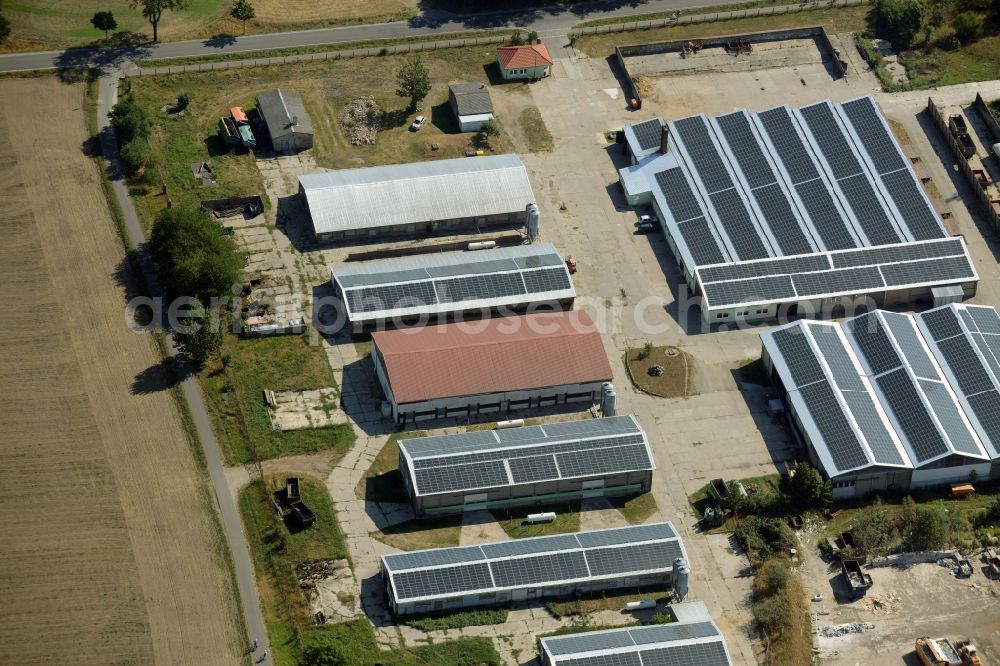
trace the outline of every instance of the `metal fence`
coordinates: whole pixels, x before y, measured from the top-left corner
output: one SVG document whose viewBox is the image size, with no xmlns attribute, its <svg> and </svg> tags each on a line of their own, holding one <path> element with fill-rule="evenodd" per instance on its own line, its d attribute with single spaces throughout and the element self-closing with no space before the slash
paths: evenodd
<svg viewBox="0 0 1000 666">
<path fill-rule="evenodd" d="M 603 34 L 672 26 L 789 14 L 828 8 L 840 8 L 873 4 L 873 0 L 827 0 L 823 2 L 816 1 L 806 2 L 795 5 L 783 5 L 727 11 L 696 15 L 681 15 L 659 19 L 626 22 L 584 27 L 573 29 L 570 34 L 572 38 L 584 35 Z"/>
<path fill-rule="evenodd" d="M 928 98 L 927 109 L 936 126 L 943 136 L 951 151 L 959 167 L 962 174 L 975 196 L 985 217 L 996 231 L 1000 232 L 1000 218 L 988 193 L 981 185 L 972 168 L 962 151 L 961 147 L 950 131 L 946 119 L 931 98 Z"/>
<path fill-rule="evenodd" d="M 326 51 L 322 52 L 235 60 L 219 60 L 177 65 L 139 68 L 126 73 L 129 76 L 147 76 L 244 68 L 306 62 L 348 59 L 481 45 L 509 43 L 510 35 L 497 35 L 487 37 L 406 43 L 364 48 Z"/>
</svg>

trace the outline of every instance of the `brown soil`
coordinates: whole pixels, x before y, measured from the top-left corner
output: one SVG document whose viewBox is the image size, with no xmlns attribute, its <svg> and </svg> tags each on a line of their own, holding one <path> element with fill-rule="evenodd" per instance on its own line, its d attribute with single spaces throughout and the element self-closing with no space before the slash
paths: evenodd
<svg viewBox="0 0 1000 666">
<path fill-rule="evenodd" d="M 690 368 L 687 354 L 676 347 L 652 347 L 647 356 L 643 348 L 629 348 L 626 352 L 626 360 L 630 376 L 634 385 L 639 389 L 652 395 L 668 398 L 680 398 L 688 395 L 688 391 Z M 650 368 L 657 365 L 665 369 L 660 376 L 649 375 Z"/>
<path fill-rule="evenodd" d="M 0 250 L 0 284 L 7 286 L 5 315 L 0 319 L 0 428 L 4 433 L 0 474 L 0 535 L 0 588 L 5 592 L 0 618 L 0 663 L 37 664 L 72 663 L 242 663 L 242 636 L 231 582 L 205 476 L 194 459 L 152 338 L 128 331 L 124 308 L 128 278 L 120 271 L 124 256 L 93 162 L 84 155 L 83 89 L 51 78 L 0 81 L 0 227 L 5 235 Z"/>
</svg>

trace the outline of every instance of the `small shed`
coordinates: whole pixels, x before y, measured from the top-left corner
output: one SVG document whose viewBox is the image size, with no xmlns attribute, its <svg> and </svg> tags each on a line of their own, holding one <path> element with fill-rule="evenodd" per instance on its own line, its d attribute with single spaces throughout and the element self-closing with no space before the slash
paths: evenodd
<svg viewBox="0 0 1000 666">
<path fill-rule="evenodd" d="M 530 45 L 501 47 L 497 51 L 497 60 L 503 80 L 539 79 L 549 75 L 553 61 L 544 43 Z"/>
<path fill-rule="evenodd" d="M 458 122 L 461 132 L 472 132 L 479 131 L 484 122 L 493 118 L 493 108 L 489 92 L 484 83 L 457 83 L 449 86 L 449 102 Z"/>
<path fill-rule="evenodd" d="M 276 89 L 259 94 L 256 99 L 259 113 L 270 137 L 274 151 L 289 153 L 311 148 L 313 144 L 313 126 L 300 96 L 294 91 Z"/>
</svg>

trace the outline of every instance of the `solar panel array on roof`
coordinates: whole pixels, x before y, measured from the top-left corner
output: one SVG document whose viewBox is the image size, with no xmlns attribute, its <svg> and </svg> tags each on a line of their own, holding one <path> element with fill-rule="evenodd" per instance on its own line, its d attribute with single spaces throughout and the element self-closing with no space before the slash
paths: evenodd
<svg viewBox="0 0 1000 666">
<path fill-rule="evenodd" d="M 631 130 L 634 133 L 640 149 L 644 151 L 659 147 L 661 135 L 662 126 L 658 117 L 653 119 L 631 125 Z"/>
<path fill-rule="evenodd" d="M 686 556 L 672 524 L 662 523 L 547 537 L 539 537 L 488 544 L 386 555 L 382 556 L 382 566 L 396 602 L 452 596 L 545 585 L 557 586 L 575 581 L 593 582 L 649 572 L 670 573 L 674 558 Z M 603 539 L 602 532 L 612 532 L 609 537 Z"/>
<path fill-rule="evenodd" d="M 696 271 L 709 310 L 727 308 L 744 303 L 793 301 L 845 294 L 859 294 L 884 291 L 888 287 L 921 286 L 977 280 L 976 273 L 968 259 L 964 244 L 957 238 L 895 245 L 871 249 L 854 249 L 811 255 L 699 267 Z"/>
<path fill-rule="evenodd" d="M 487 306 L 533 302 L 537 297 L 546 301 L 574 298 L 575 292 L 567 268 L 555 248 L 548 243 L 475 252 L 452 252 L 336 266 L 331 272 L 332 279 L 343 298 L 349 319 L 356 322 L 387 317 L 421 313 L 452 312 L 473 304 Z"/>
<path fill-rule="evenodd" d="M 402 470 L 413 481 L 415 495 L 420 496 L 459 492 L 474 492 L 505 486 L 655 469 L 645 434 L 634 417 L 627 415 L 574 422 L 401 440 L 399 446 L 406 468 Z"/>
<path fill-rule="evenodd" d="M 718 628 L 706 614 L 704 620 L 688 619 L 667 624 L 580 633 L 568 636 L 550 637 L 541 640 L 541 651 L 547 663 L 558 666 L 732 666 L 724 638 Z"/>
</svg>

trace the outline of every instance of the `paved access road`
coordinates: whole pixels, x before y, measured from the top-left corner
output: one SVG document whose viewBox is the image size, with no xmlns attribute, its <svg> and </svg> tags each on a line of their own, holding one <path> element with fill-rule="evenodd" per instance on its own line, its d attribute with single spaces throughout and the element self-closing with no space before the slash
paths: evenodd
<svg viewBox="0 0 1000 666">
<path fill-rule="evenodd" d="M 566 34 L 569 28 L 582 21 L 609 18 L 626 18 L 640 14 L 733 3 L 739 0 L 605 0 L 565 6 L 555 6 L 485 14 L 463 15 L 439 11 L 427 11 L 407 21 L 266 34 L 171 42 L 116 49 L 72 49 L 64 51 L 33 52 L 0 56 L 0 72 L 90 66 L 115 68 L 126 62 L 149 58 L 169 58 L 211 55 L 398 38 L 479 30 L 510 28 L 531 29 L 543 35 Z M 170 21 L 169 13 L 163 20 Z"/>
</svg>

